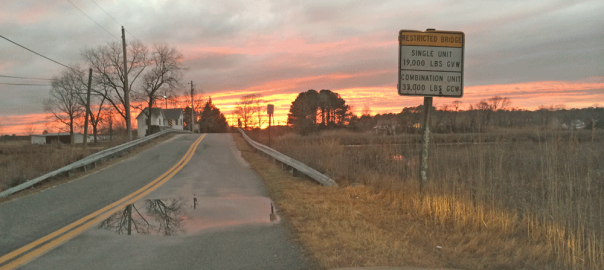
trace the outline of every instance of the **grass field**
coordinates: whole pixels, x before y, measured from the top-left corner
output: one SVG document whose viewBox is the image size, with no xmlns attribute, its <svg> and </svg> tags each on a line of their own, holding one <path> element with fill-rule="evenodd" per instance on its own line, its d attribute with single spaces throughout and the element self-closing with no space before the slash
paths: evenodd
<svg viewBox="0 0 604 270">
<path fill-rule="evenodd" d="M 308 136 L 286 135 L 273 140 L 272 144 L 274 148 L 331 176 L 342 186 L 360 183 L 386 198 L 412 216 L 420 217 L 428 224 L 446 232 L 442 239 L 456 239 L 449 248 L 453 248 L 457 257 L 474 258 L 475 264 L 452 263 L 455 267 L 473 269 L 604 269 L 604 136 L 602 132 L 581 131 L 547 132 L 536 130 L 521 130 L 487 134 L 450 134 L 433 136 L 429 165 L 429 180 L 423 199 L 419 194 L 417 171 L 419 147 L 417 135 L 386 136 L 341 132 L 330 132 Z"/>
</svg>

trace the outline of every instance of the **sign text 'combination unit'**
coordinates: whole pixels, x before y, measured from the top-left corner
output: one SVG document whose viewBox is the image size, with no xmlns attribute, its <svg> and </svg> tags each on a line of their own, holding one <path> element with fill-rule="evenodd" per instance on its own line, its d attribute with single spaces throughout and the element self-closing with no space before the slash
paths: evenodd
<svg viewBox="0 0 604 270">
<path fill-rule="evenodd" d="M 463 68 L 465 37 L 464 32 L 446 31 L 438 31 L 428 30 L 425 32 L 410 30 L 401 30 L 399 33 L 399 58 L 398 91 L 399 95 L 433 96 L 444 97 L 462 97 L 463 93 Z"/>
</svg>

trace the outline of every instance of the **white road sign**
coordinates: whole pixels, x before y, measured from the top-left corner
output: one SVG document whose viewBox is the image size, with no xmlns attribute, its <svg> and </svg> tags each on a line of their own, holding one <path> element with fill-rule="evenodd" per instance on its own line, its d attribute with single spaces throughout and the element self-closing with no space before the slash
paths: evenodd
<svg viewBox="0 0 604 270">
<path fill-rule="evenodd" d="M 398 91 L 399 95 L 437 96 L 448 97 L 462 97 L 463 93 L 463 67 L 465 36 L 463 32 L 443 31 L 428 31 L 424 32 L 409 30 L 401 30 L 399 33 L 399 60 Z"/>
</svg>

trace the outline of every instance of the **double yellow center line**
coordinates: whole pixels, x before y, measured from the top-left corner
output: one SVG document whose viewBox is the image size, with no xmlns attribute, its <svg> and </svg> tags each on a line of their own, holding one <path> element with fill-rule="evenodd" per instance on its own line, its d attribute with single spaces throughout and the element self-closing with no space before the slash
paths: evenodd
<svg viewBox="0 0 604 270">
<path fill-rule="evenodd" d="M 206 134 L 203 134 L 192 144 L 182 159 L 169 170 L 156 179 L 151 182 L 140 189 L 113 203 L 60 229 L 14 251 L 0 257 L 0 270 L 5 270 L 12 269 L 23 264 L 72 238 L 99 222 L 107 218 L 114 213 L 128 205 L 133 203 L 159 187 L 166 182 L 186 165 L 192 157 L 197 147 Z"/>
</svg>

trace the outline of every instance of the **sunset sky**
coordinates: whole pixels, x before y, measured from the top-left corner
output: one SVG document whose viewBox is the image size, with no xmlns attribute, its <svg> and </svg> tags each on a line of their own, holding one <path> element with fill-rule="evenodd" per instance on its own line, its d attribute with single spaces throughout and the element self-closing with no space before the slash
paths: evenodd
<svg viewBox="0 0 604 270">
<path fill-rule="evenodd" d="M 193 82 L 206 98 L 210 95 L 217 106 L 228 117 L 242 94 L 260 93 L 266 101 L 275 104 L 275 118 L 283 125 L 290 105 L 298 93 L 312 89 L 329 89 L 340 94 L 357 114 L 368 106 L 372 113 L 399 113 L 403 107 L 420 105 L 424 100 L 420 97 L 406 97 L 397 95 L 398 31 L 404 29 L 424 31 L 428 28 L 465 32 L 464 94 L 462 98 L 434 98 L 436 107 L 458 100 L 462 101 L 465 109 L 483 99 L 497 95 L 509 97 L 513 107 L 532 110 L 542 106 L 563 104 L 568 108 L 580 108 L 604 104 L 604 1 L 356 1 L 159 1 L 62 0 L 34 1 L 1 0 L 0 5 L 0 35 L 63 64 L 86 66 L 81 55 L 82 50 L 121 40 L 121 24 L 127 29 L 126 41 L 137 39 L 145 44 L 164 43 L 174 46 L 184 54 L 183 65 L 188 68 L 183 80 Z M 48 127 L 42 101 L 47 98 L 50 87 L 48 79 L 59 74 L 63 68 L 0 37 L 0 134 L 23 134 L 27 128 L 35 128 L 38 133 Z M 38 78 L 23 79 L 10 77 Z"/>
</svg>

